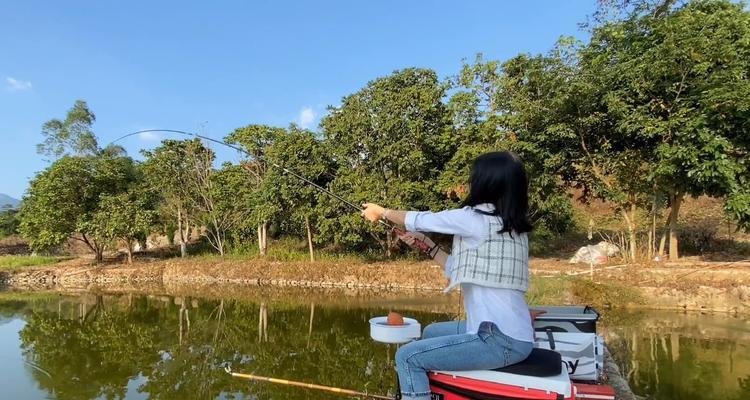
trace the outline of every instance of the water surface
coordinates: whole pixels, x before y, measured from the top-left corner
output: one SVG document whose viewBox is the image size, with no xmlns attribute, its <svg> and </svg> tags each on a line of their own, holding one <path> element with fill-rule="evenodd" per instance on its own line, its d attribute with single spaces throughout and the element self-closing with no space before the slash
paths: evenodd
<svg viewBox="0 0 750 400">
<path fill-rule="evenodd" d="M 367 320 L 395 309 L 424 323 L 453 318 L 454 299 L 438 294 L 433 296 L 417 295 L 385 299 L 369 295 L 364 297 L 338 292 L 314 292 L 299 290 L 238 298 L 213 298 L 128 295 L 115 296 L 0 293 L 0 397 L 12 399 L 328 399 L 331 395 L 265 383 L 252 383 L 228 376 L 222 369 L 227 362 L 237 371 L 386 394 L 395 391 L 394 347 L 370 341 Z M 750 324 L 747 320 L 725 316 L 691 315 L 671 313 L 606 311 L 600 330 L 637 393 L 656 399 L 750 399 Z"/>
</svg>

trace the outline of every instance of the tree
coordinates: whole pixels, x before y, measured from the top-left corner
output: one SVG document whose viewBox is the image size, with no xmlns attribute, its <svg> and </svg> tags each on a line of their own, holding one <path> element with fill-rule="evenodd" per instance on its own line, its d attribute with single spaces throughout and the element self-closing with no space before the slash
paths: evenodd
<svg viewBox="0 0 750 400">
<path fill-rule="evenodd" d="M 19 232 L 28 239 L 32 249 L 36 251 L 48 250 L 61 245 L 69 239 L 81 241 L 95 254 L 97 261 L 102 261 L 106 244 L 94 234 L 98 228 L 94 217 L 99 210 L 101 199 L 108 195 L 114 195 L 124 192 L 132 183 L 135 176 L 133 160 L 128 157 L 102 155 L 84 157 L 64 156 L 34 177 L 24 198 L 20 212 L 20 221 Z"/>
<path fill-rule="evenodd" d="M 562 232 L 569 228 L 571 222 L 572 206 L 563 180 L 557 177 L 564 165 L 562 159 L 555 154 L 556 148 L 540 146 L 520 136 L 517 132 L 523 132 L 527 122 L 518 123 L 513 116 L 520 112 L 528 112 L 512 101 L 514 97 L 508 98 L 507 87 L 508 79 L 500 63 L 496 61 L 485 61 L 480 53 L 473 64 L 465 63 L 459 75 L 452 80 L 454 92 L 447 104 L 453 116 L 454 138 L 460 144 L 440 175 L 440 187 L 448 197 L 457 200 L 464 196 L 470 165 L 477 156 L 490 151 L 509 150 L 515 152 L 523 159 L 529 179 L 530 212 L 537 236 L 542 235 L 546 232 Z"/>
<path fill-rule="evenodd" d="M 18 211 L 14 209 L 10 208 L 0 208 L 0 238 L 14 235 L 17 233 L 20 222 L 18 216 Z"/>
<path fill-rule="evenodd" d="M 65 120 L 54 119 L 50 120 L 43 124 L 42 130 L 42 134 L 45 138 L 43 142 L 37 145 L 37 149 L 38 153 L 53 158 L 58 158 L 65 155 L 83 156 L 96 154 L 100 151 L 97 139 L 92 129 L 92 126 L 96 119 L 95 115 L 88 107 L 87 103 L 82 100 L 77 100 L 74 105 L 68 112 Z"/>
<path fill-rule="evenodd" d="M 268 162 L 266 155 L 268 150 L 278 138 L 285 135 L 285 129 L 263 125 L 249 125 L 235 130 L 225 138 L 227 142 L 237 144 L 243 147 L 246 152 L 250 154 L 249 159 L 244 162 L 243 166 L 250 175 L 250 188 L 245 188 L 246 192 L 244 198 L 249 202 L 245 206 L 250 210 L 249 221 L 257 227 L 257 235 L 259 254 L 264 257 L 267 253 L 268 241 L 268 222 L 281 211 L 275 192 L 274 184 L 268 180 L 267 176 L 273 167 Z"/>
<path fill-rule="evenodd" d="M 206 227 L 203 234 L 207 239 L 209 244 L 217 250 L 221 256 L 225 255 L 228 234 L 245 220 L 250 213 L 242 198 L 245 189 L 252 181 L 240 165 L 223 164 L 221 169 L 216 171 L 210 168 L 203 170 L 203 174 L 195 174 L 195 191 L 199 194 L 196 204 L 196 219 L 200 226 Z"/>
<path fill-rule="evenodd" d="M 730 197 L 728 204 L 740 221 L 749 208 L 736 205 L 743 203 L 741 182 L 747 175 L 748 118 L 750 85 L 746 75 L 750 69 L 750 16 L 741 5 L 725 1 L 694 2 L 658 15 L 650 14 L 605 24 L 595 29 L 591 42 L 583 51 L 582 58 L 588 76 L 597 75 L 600 79 L 608 116 L 614 123 L 614 135 L 630 138 L 629 151 L 638 153 L 642 160 L 652 166 L 646 173 L 652 188 L 669 198 L 670 213 L 665 231 L 669 233 L 669 259 L 677 259 L 679 255 L 676 224 L 684 195 Z"/>
<path fill-rule="evenodd" d="M 92 223 L 94 230 L 93 235 L 104 243 L 113 243 L 118 240 L 125 242 L 128 258 L 128 263 L 132 264 L 132 254 L 135 243 L 139 240 L 143 241 L 148 234 L 155 221 L 156 213 L 153 209 L 153 204 L 150 204 L 148 197 L 141 193 L 131 192 L 112 195 L 105 195 L 101 197 L 97 211 L 93 214 Z"/>
<path fill-rule="evenodd" d="M 327 186 L 331 179 L 334 166 L 325 146 L 311 131 L 303 130 L 292 124 L 285 134 L 277 136 L 273 143 L 266 152 L 267 159 L 275 164 L 309 180 L 322 187 Z M 305 234 L 307 238 L 310 260 L 314 262 L 313 234 L 311 220 L 316 214 L 316 208 L 319 203 L 319 196 L 327 196 L 310 185 L 278 168 L 274 168 L 268 171 L 266 181 L 271 185 L 269 189 L 277 193 L 277 201 L 281 203 L 281 208 L 287 211 L 287 219 L 297 224 L 304 222 Z"/>
<path fill-rule="evenodd" d="M 370 201 L 382 203 L 393 208 L 428 209 L 445 205 L 436 185 L 439 172 L 448 160 L 456 144 L 452 138 L 449 114 L 443 101 L 446 87 L 439 82 L 433 70 L 409 68 L 370 82 L 361 90 L 344 98 L 340 107 L 330 109 L 330 114 L 321 121 L 324 139 L 337 166 L 336 174 L 329 187 L 336 192 L 356 202 Z M 320 208 L 323 218 L 320 225 L 321 234 L 344 246 L 362 246 L 367 244 L 362 238 L 371 235 L 383 248 L 390 249 L 391 234 L 374 235 L 373 227 L 366 223 L 352 210 L 330 199 L 321 199 Z"/>
<path fill-rule="evenodd" d="M 160 200 L 158 210 L 162 219 L 168 227 L 170 221 L 176 221 L 181 256 L 185 257 L 187 253 L 187 244 L 189 240 L 190 224 L 193 220 L 192 211 L 194 210 L 197 193 L 193 191 L 194 186 L 189 183 L 196 180 L 190 175 L 202 173 L 199 169 L 193 169 L 196 165 L 193 155 L 198 148 L 204 148 L 199 139 L 192 140 L 164 140 L 160 146 L 153 150 L 141 152 L 146 158 L 143 165 L 145 183 L 149 190 L 157 195 Z M 175 232 L 165 232 L 169 236 L 173 236 Z"/>
</svg>

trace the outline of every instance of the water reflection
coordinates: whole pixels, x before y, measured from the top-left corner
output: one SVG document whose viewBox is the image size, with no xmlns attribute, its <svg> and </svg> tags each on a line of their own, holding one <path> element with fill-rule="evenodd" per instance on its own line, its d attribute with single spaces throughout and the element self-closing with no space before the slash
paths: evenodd
<svg viewBox="0 0 750 400">
<path fill-rule="evenodd" d="M 726 316 L 656 312 L 614 314 L 604 324 L 604 331 L 609 348 L 627 376 L 635 392 L 656 399 L 750 399 L 750 323 L 744 319 Z"/>
<path fill-rule="evenodd" d="M 276 295 L 265 300 L 123 295 L 117 296 L 0 295 L 0 376 L 9 377 L 0 381 L 8 398 L 99 399 L 325 399 L 331 395 L 263 383 L 251 383 L 230 377 L 222 370 L 226 361 L 239 371 L 386 394 L 395 391 L 395 374 L 392 367 L 394 348 L 370 341 L 367 320 L 374 315 L 383 315 L 391 308 L 414 310 L 406 313 L 426 323 L 451 317 L 443 305 L 434 307 L 442 312 L 430 312 L 424 297 L 379 305 L 376 299 L 337 301 L 338 296 L 305 296 L 305 292 L 291 292 L 287 297 Z M 611 349 L 639 394 L 647 394 L 657 399 L 750 399 L 750 324 L 742 319 L 668 313 L 639 313 L 607 312 L 601 328 Z"/>
<path fill-rule="evenodd" d="M 317 307 L 313 304 L 250 302 L 235 300 L 204 300 L 185 297 L 123 297 L 82 296 L 45 299 L 29 303 L 14 315 L 27 321 L 19 333 L 21 351 L 26 361 L 39 367 L 30 374 L 38 386 L 55 399 L 93 399 L 151 398 L 155 399 L 234 398 L 284 399 L 289 398 L 328 398 L 325 395 L 261 383 L 253 384 L 227 376 L 223 369 L 224 363 L 230 362 L 234 369 L 252 373 L 383 393 L 393 392 L 395 384 L 391 353 L 396 350 L 369 340 L 367 321 L 371 316 L 386 313 L 384 309 Z M 418 311 L 415 316 L 426 322 L 445 316 Z"/>
</svg>

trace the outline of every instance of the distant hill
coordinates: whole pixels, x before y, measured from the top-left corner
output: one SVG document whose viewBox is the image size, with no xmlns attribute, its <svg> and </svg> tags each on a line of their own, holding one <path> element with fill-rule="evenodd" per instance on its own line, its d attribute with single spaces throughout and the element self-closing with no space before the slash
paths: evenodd
<svg viewBox="0 0 750 400">
<path fill-rule="evenodd" d="M 20 203 L 20 201 L 7 195 L 0 193 L 0 209 L 4 208 L 8 205 L 9 205 L 13 208 L 17 208 Z"/>
</svg>

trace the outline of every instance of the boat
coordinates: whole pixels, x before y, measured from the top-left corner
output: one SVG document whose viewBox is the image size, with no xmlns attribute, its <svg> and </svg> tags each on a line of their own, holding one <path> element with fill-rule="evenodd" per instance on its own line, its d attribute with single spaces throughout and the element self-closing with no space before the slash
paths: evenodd
<svg viewBox="0 0 750 400">
<path fill-rule="evenodd" d="M 596 335 L 596 325 L 600 314 L 593 308 L 586 306 L 547 306 L 534 309 L 546 311 L 534 321 L 536 341 L 535 348 L 527 359 L 520 363 L 499 369 L 486 371 L 433 371 L 429 375 L 433 400 L 467 400 L 471 399 L 490 400 L 565 400 L 582 399 L 615 400 L 615 392 L 611 386 L 598 384 L 603 368 L 603 337 Z"/>
<path fill-rule="evenodd" d="M 429 377 L 432 400 L 576 400 L 580 399 L 615 400 L 613 387 L 598 384 L 602 365 L 600 358 L 603 353 L 603 341 L 597 342 L 600 338 L 596 333 L 597 312 L 589 307 L 557 307 L 542 307 L 547 313 L 544 320 L 535 323 L 537 343 L 528 358 L 519 363 L 494 370 L 454 371 L 430 371 Z M 406 318 L 403 326 L 389 326 L 383 322 L 385 317 L 371 318 L 371 337 L 378 341 L 388 343 L 405 343 L 418 338 L 421 327 L 416 320 Z"/>
</svg>

